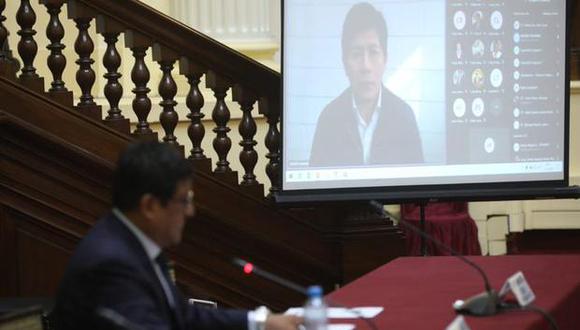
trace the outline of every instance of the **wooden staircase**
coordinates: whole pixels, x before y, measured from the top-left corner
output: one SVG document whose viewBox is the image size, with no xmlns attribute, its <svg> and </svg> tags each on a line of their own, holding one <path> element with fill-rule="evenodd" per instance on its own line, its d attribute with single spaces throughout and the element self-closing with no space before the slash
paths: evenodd
<svg viewBox="0 0 580 330">
<path fill-rule="evenodd" d="M 224 306 L 249 307 L 264 303 L 278 310 L 301 303 L 304 297 L 286 288 L 259 278 L 246 278 L 231 262 L 232 257 L 245 257 L 265 269 L 302 285 L 320 283 L 329 291 L 404 253 L 402 235 L 390 222 L 371 216 L 363 205 L 347 203 L 282 210 L 272 202 L 254 173 L 257 159 L 267 159 L 266 172 L 270 181 L 269 194 L 280 190 L 280 76 L 275 72 L 135 0 L 41 0 L 36 12 L 29 0 L 21 0 L 15 18 L 20 29 L 10 32 L 5 23 L 6 0 L 0 1 L 0 297 L 54 296 L 68 258 L 78 242 L 100 216 L 110 208 L 110 189 L 112 172 L 118 153 L 136 139 L 161 139 L 181 150 L 195 168 L 196 205 L 199 214 L 187 224 L 183 244 L 169 252 L 175 261 L 178 284 L 191 296 L 216 300 Z M 225 99 L 230 92 L 241 111 L 239 134 L 243 172 L 239 177 L 228 162 L 234 129 L 230 125 L 231 111 Z M 162 75 L 159 87 L 162 130 L 155 131 L 148 118 L 152 108 L 150 79 L 152 67 L 145 62 L 145 54 L 152 54 Z M 94 39 L 103 37 L 107 46 L 102 62 L 106 70 L 103 92 L 107 101 L 103 106 L 94 102 L 95 72 Z M 215 105 L 212 111 L 214 157 L 200 147 L 206 133 L 204 116 L 208 115 L 201 89 L 202 80 L 215 96 Z M 186 100 L 188 113 L 177 114 L 175 97 L 178 91 L 174 71 L 187 78 L 188 88 Z M 256 149 L 256 112 L 266 118 L 268 129 L 262 141 L 269 152 L 260 155 Z M 179 117 L 188 117 L 188 143 L 193 147 L 187 152 L 174 133 Z M 46 58 L 38 58 L 37 31 L 46 31 L 49 54 Z M 128 94 L 133 98 L 132 108 L 138 122 L 131 124 L 126 109 L 120 109 L 119 100 Z M 131 86 L 122 86 L 119 69 L 125 61 L 132 63 Z M 47 62 L 51 77 L 41 77 L 33 64 L 42 60 Z M 64 81 L 63 71 L 76 64 L 76 82 Z M 122 58 L 117 48 L 122 37 L 133 58 Z M 17 55 L 8 46 L 8 33 L 18 36 Z M 42 28 L 36 24 L 37 15 L 48 15 L 48 25 Z M 75 50 L 76 59 L 65 59 L 64 48 Z M 63 45 L 64 36 L 76 34 L 75 43 Z M 73 20 L 76 28 L 71 31 L 63 21 Z M 90 33 L 90 25 L 96 25 L 97 36 Z M 61 14 L 65 7 L 68 18 Z M 74 88 L 81 91 L 73 96 Z"/>
</svg>

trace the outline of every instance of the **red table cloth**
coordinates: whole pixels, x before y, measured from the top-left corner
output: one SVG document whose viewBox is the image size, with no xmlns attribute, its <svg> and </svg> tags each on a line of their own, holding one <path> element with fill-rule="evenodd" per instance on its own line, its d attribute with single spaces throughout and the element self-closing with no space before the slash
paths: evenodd
<svg viewBox="0 0 580 330">
<path fill-rule="evenodd" d="M 360 306 L 383 306 L 385 310 L 374 319 L 378 329 L 444 329 L 456 316 L 451 304 L 457 299 L 463 299 L 484 291 L 484 285 L 479 273 L 455 257 L 402 257 L 383 266 L 342 288 L 328 295 L 328 301 L 351 307 Z M 548 311 L 555 319 L 561 330 L 580 330 L 580 255 L 523 255 L 521 256 L 477 257 L 467 257 L 483 268 L 487 274 L 494 289 L 499 290 L 506 279 L 518 271 L 522 270 L 536 297 L 534 304 Z M 536 330 L 551 329 L 541 315 L 531 312 L 503 312 L 491 317 L 465 317 L 472 330 L 497 329 L 525 329 Z M 347 320 L 357 324 L 357 329 L 368 329 L 368 325 L 356 320 Z"/>
</svg>

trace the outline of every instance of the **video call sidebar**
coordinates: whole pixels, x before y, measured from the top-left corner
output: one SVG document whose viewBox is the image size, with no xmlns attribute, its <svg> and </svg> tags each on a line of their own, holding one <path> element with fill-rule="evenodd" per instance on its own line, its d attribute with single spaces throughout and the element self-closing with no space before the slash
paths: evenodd
<svg viewBox="0 0 580 330">
<path fill-rule="evenodd" d="M 563 108 L 565 55 L 564 40 L 565 8 L 560 12 L 554 9 L 553 0 L 455 1 L 447 1 L 447 28 L 446 57 L 450 75 L 446 78 L 448 107 L 447 114 L 447 155 L 449 164 L 562 161 L 563 138 L 553 131 L 563 131 L 564 119 Z"/>
</svg>

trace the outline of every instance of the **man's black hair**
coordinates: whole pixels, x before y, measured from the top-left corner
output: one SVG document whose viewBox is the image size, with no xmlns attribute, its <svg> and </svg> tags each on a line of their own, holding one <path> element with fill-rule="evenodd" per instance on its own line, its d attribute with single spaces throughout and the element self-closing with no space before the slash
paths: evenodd
<svg viewBox="0 0 580 330">
<path fill-rule="evenodd" d="M 341 42 L 343 55 L 344 55 L 350 43 L 357 34 L 370 30 L 374 30 L 377 34 L 385 56 L 387 53 L 387 45 L 388 31 L 386 22 L 381 12 L 376 9 L 369 2 L 362 2 L 355 5 L 348 11 L 343 26 Z"/>
<path fill-rule="evenodd" d="M 138 142 L 131 145 L 120 155 L 114 175 L 113 188 L 113 205 L 123 211 L 136 210 L 143 195 L 150 194 L 159 199 L 163 205 L 175 194 L 178 183 L 186 179 L 190 179 L 192 175 L 192 165 L 170 145 L 158 142 Z"/>
</svg>

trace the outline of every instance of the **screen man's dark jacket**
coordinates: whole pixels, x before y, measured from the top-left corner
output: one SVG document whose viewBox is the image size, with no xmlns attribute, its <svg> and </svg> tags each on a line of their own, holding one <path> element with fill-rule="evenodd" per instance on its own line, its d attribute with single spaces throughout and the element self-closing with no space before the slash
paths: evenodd
<svg viewBox="0 0 580 330">
<path fill-rule="evenodd" d="M 65 275 L 58 293 L 52 318 L 57 330 L 80 329 L 112 329 L 116 328 L 107 319 L 97 316 L 97 309 L 101 307 L 112 309 L 130 322 L 138 326 L 137 329 L 247 329 L 247 312 L 236 310 L 219 310 L 190 305 L 183 299 L 174 285 L 170 284 L 176 297 L 176 308 L 171 308 L 168 303 L 164 291 L 151 263 L 142 245 L 130 230 L 115 215 L 111 214 L 102 218 L 81 242 L 69 263 Z"/>
<path fill-rule="evenodd" d="M 363 149 L 358 130 L 358 121 L 353 105 L 352 92 L 349 88 L 327 105 L 319 117 L 311 151 L 310 166 L 347 166 L 364 165 Z M 372 139 L 370 152 L 369 165 L 377 165 L 414 164 L 423 162 L 423 157 L 421 140 L 413 111 L 407 103 L 383 87 L 382 92 L 382 98 L 378 120 Z"/>
</svg>

